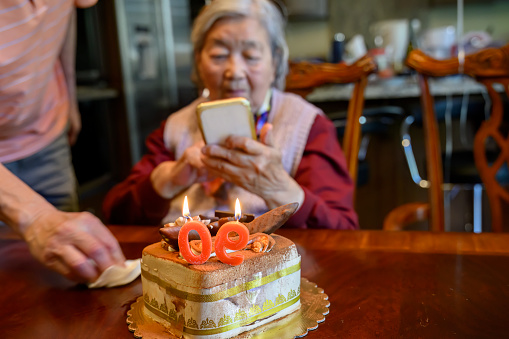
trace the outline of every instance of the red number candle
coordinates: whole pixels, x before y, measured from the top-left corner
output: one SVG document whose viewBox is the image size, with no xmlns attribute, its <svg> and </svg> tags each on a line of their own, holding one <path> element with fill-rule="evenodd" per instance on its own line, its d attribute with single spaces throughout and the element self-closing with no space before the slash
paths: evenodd
<svg viewBox="0 0 509 339">
<path fill-rule="evenodd" d="M 245 225 L 237 221 L 232 221 L 233 222 L 228 222 L 222 225 L 216 236 L 215 245 L 215 252 L 219 260 L 220 260 L 224 263 L 229 264 L 234 266 L 239 265 L 243 262 L 244 259 L 242 255 L 238 254 L 229 255 L 226 253 L 226 249 L 235 250 L 240 250 L 246 247 L 249 240 L 249 231 Z M 235 209 L 235 216 L 236 220 L 240 219 L 240 205 L 237 198 Z M 238 241 L 232 241 L 228 236 L 230 232 L 236 232 L 239 236 Z"/>
<path fill-rule="evenodd" d="M 249 231 L 246 226 L 236 221 L 232 221 L 224 224 L 219 230 L 216 236 L 215 245 L 215 252 L 219 260 L 220 260 L 224 263 L 229 264 L 234 266 L 239 265 L 243 262 L 244 259 L 242 255 L 238 254 L 233 254 L 229 255 L 226 253 L 226 249 L 235 250 L 239 250 L 243 249 L 247 245 L 249 238 Z M 237 241 L 233 241 L 227 236 L 231 232 L 235 232 L 240 235 Z"/>
<path fill-rule="evenodd" d="M 189 221 L 182 226 L 179 232 L 178 241 L 179 249 L 182 256 L 185 260 L 191 264 L 202 264 L 206 262 L 209 258 L 211 254 L 212 248 L 212 242 L 210 233 L 206 226 L 202 223 L 197 221 Z M 200 255 L 195 255 L 191 250 L 189 244 L 188 235 L 191 230 L 197 231 L 200 237 L 202 245 L 202 251 Z"/>
</svg>

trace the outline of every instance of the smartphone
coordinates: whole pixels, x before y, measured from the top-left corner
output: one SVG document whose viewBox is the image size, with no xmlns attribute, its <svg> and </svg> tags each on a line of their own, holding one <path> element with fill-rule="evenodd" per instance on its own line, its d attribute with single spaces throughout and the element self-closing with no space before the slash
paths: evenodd
<svg viewBox="0 0 509 339">
<path fill-rule="evenodd" d="M 196 110 L 199 126 L 203 137 L 206 144 L 223 144 L 228 136 L 235 135 L 256 139 L 253 114 L 251 113 L 250 104 L 248 100 L 244 98 L 231 98 L 206 102 L 199 104 Z"/>
</svg>

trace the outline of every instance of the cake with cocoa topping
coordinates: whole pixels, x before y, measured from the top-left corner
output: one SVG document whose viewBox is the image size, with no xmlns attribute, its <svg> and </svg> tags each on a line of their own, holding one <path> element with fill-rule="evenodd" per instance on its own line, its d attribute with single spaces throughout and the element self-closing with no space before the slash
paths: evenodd
<svg viewBox="0 0 509 339">
<path fill-rule="evenodd" d="M 143 250 L 142 261 L 142 276 L 144 311 L 147 317 L 165 326 L 169 332 L 178 337 L 191 338 L 230 338 L 291 314 L 300 308 L 300 256 L 294 243 L 290 240 L 281 236 L 269 234 L 282 225 L 294 212 L 297 206 L 292 203 L 270 211 L 246 224 L 250 234 L 248 244 L 244 249 L 234 252 L 243 256 L 243 262 L 235 267 L 222 262 L 213 253 L 204 264 L 191 264 L 182 257 L 170 235 L 173 230 L 161 230 L 163 242 L 150 245 Z M 191 240 L 190 247 L 196 254 L 201 250 L 200 240 Z M 213 236 L 213 227 L 209 226 Z"/>
</svg>

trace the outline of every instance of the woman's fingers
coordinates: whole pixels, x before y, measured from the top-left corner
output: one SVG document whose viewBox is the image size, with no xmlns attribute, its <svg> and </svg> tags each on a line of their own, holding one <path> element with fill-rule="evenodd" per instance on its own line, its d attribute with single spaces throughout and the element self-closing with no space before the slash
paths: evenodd
<svg viewBox="0 0 509 339">
<path fill-rule="evenodd" d="M 108 229 L 104 227 L 96 217 L 88 213 L 83 213 L 80 217 L 83 224 L 86 225 L 85 232 L 81 232 L 76 234 L 73 240 L 75 247 L 85 255 L 88 259 L 92 260 L 101 272 L 113 265 L 125 263 L 125 259 L 117 241 Z"/>
<path fill-rule="evenodd" d="M 228 179 L 231 179 L 231 174 L 236 172 L 240 170 L 238 166 L 231 163 L 223 160 L 216 157 L 204 157 L 203 161 L 208 168 L 209 172 L 216 176 L 225 177 Z"/>
<path fill-rule="evenodd" d="M 272 131 L 273 127 L 271 123 L 267 123 L 265 124 L 264 124 L 260 132 L 260 139 L 261 143 L 270 147 L 274 147 L 273 135 Z"/>
<path fill-rule="evenodd" d="M 124 264 L 126 259 L 120 246 L 117 240 L 109 230 L 101 225 L 97 225 L 95 229 L 94 233 L 97 234 L 97 238 L 102 242 L 108 251 L 110 257 L 114 264 L 120 265 Z"/>
<path fill-rule="evenodd" d="M 203 154 L 207 156 L 202 157 L 201 161 L 208 167 L 218 167 L 214 164 L 219 164 L 225 162 L 233 164 L 240 167 L 244 167 L 249 164 L 249 160 L 253 156 L 234 149 L 229 149 L 215 145 L 214 145 L 204 148 Z"/>
<path fill-rule="evenodd" d="M 45 266 L 74 281 L 83 283 L 95 281 L 99 277 L 100 273 L 95 263 L 90 260 L 80 251 L 76 249 L 76 247 L 68 245 L 60 246 L 56 251 L 54 251 L 50 254 L 46 254 L 43 263 Z"/>
<path fill-rule="evenodd" d="M 266 146 L 259 142 L 250 138 L 232 135 L 228 137 L 225 141 L 224 148 L 231 150 L 239 150 L 247 154 L 254 155 L 260 155 L 266 151 Z"/>
<path fill-rule="evenodd" d="M 61 256 L 56 259 L 57 269 L 63 270 L 62 274 L 72 280 L 84 283 L 95 281 L 100 275 L 102 271 L 99 269 L 94 261 L 88 259 L 86 255 L 73 246 L 65 246 L 61 252 Z"/>
<path fill-rule="evenodd" d="M 188 148 L 184 153 L 183 157 L 180 160 L 185 162 L 191 166 L 196 169 L 199 169 L 203 167 L 203 165 L 201 161 L 201 150 L 204 146 L 203 142 L 202 142 Z"/>
<path fill-rule="evenodd" d="M 208 145 L 202 148 L 202 152 L 205 156 L 220 159 L 241 167 L 248 167 L 254 164 L 266 162 L 266 159 L 271 159 L 274 149 L 254 140 L 245 137 L 231 136 L 227 140 L 224 146 L 216 145 Z M 201 162 L 206 164 L 202 155 Z"/>
</svg>

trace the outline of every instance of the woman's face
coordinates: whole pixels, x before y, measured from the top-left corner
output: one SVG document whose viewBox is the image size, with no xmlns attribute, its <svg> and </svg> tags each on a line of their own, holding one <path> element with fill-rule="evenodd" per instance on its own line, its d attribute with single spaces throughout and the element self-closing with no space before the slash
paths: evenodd
<svg viewBox="0 0 509 339">
<path fill-rule="evenodd" d="M 265 28 L 256 20 L 251 18 L 227 18 L 216 21 L 207 34 L 203 49 L 196 56 L 197 70 L 204 85 L 210 92 L 210 99 L 212 100 L 236 97 L 243 97 L 249 100 L 253 111 L 257 111 L 263 103 L 265 96 L 275 77 L 275 68 L 270 46 L 268 35 Z"/>
</svg>

